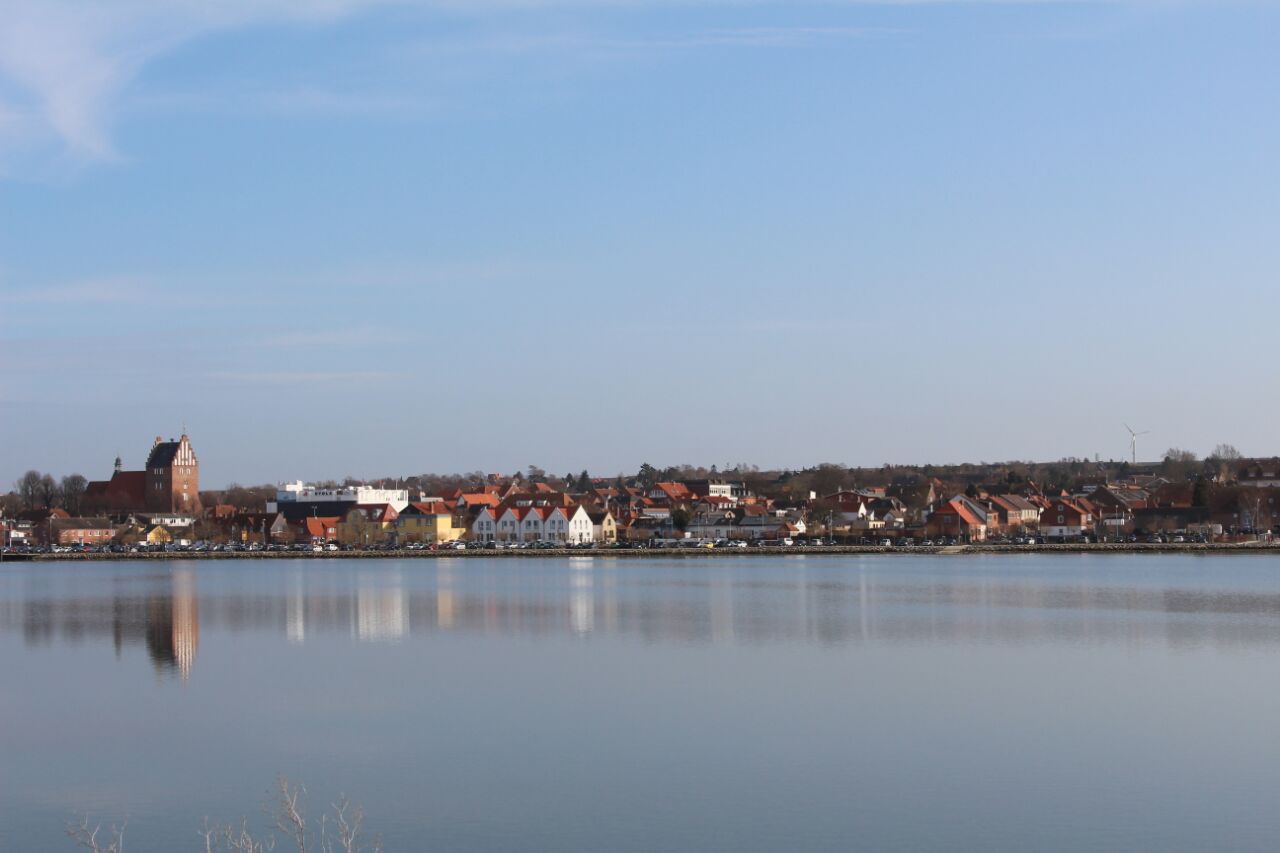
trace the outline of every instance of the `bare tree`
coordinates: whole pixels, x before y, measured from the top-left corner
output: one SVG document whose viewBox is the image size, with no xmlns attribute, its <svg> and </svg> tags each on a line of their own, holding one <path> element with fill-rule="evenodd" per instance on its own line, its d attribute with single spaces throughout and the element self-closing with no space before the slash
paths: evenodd
<svg viewBox="0 0 1280 853">
<path fill-rule="evenodd" d="M 1167 450 L 1164 455 L 1161 470 L 1163 475 L 1173 481 L 1182 481 L 1187 479 L 1196 466 L 1198 456 L 1192 451 L 1174 447 Z"/>
<path fill-rule="evenodd" d="M 1231 444 L 1222 443 L 1217 445 L 1209 456 L 1205 460 L 1205 468 L 1213 476 L 1220 481 L 1227 482 L 1235 478 L 1237 465 L 1243 457 L 1241 453 Z"/>
<path fill-rule="evenodd" d="M 82 501 L 87 485 L 86 477 L 76 473 L 62 477 L 59 485 L 62 505 L 70 515 L 76 516 L 80 514 Z"/>
<path fill-rule="evenodd" d="M 1219 443 L 1206 459 L 1223 462 L 1230 462 L 1237 461 L 1243 458 L 1241 453 L 1232 445 L 1228 443 Z"/>
<path fill-rule="evenodd" d="M 38 489 L 38 504 L 45 509 L 52 509 L 60 503 L 60 493 L 58 484 L 52 475 L 47 473 L 42 475 Z"/>
<path fill-rule="evenodd" d="M 242 820 L 241 825 L 210 826 L 206 818 L 204 827 L 199 833 L 204 842 L 205 853 L 267 853 L 275 848 L 275 839 L 271 837 L 261 840 L 256 839 L 249 829 L 247 820 Z"/>
<path fill-rule="evenodd" d="M 308 853 L 311 834 L 299 802 L 306 790 L 300 786 L 290 787 L 287 778 L 282 776 L 278 779 L 277 804 L 274 816 L 276 830 L 283 835 L 292 839 L 299 853 Z"/>
<path fill-rule="evenodd" d="M 66 829 L 67 835 L 80 847 L 88 850 L 92 853 L 123 853 L 123 846 L 125 830 L 127 825 L 127 818 L 119 825 L 112 825 L 105 839 L 99 840 L 98 836 L 102 829 L 101 824 L 90 825 L 89 819 L 86 814 L 79 824 L 71 823 Z"/>
<path fill-rule="evenodd" d="M 18 495 L 25 510 L 35 509 L 39 501 L 42 476 L 41 472 L 31 469 L 24 473 L 15 483 L 15 491 Z"/>
<path fill-rule="evenodd" d="M 285 777 L 279 777 L 274 799 L 267 810 L 275 834 L 262 837 L 255 836 L 244 819 L 238 824 L 211 826 L 207 819 L 199 835 L 204 841 L 206 853 L 267 853 L 274 850 L 277 839 L 282 838 L 299 853 L 382 853 L 381 839 L 375 837 L 366 841 L 363 834 L 364 812 L 362 808 L 351 804 L 347 797 L 341 796 L 318 821 L 310 819 L 305 814 L 304 800 L 306 796 L 305 787 L 291 785 Z"/>
</svg>

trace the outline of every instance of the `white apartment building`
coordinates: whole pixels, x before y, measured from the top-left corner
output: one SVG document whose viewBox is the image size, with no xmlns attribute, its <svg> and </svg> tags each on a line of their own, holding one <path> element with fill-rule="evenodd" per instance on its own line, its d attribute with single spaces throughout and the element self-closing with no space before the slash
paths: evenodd
<svg viewBox="0 0 1280 853">
<path fill-rule="evenodd" d="M 323 516 L 341 514 L 341 505 L 362 504 L 390 504 L 398 513 L 409 505 L 409 493 L 407 489 L 380 489 L 364 486 L 351 486 L 332 489 L 324 489 L 299 481 L 281 485 L 277 492 L 276 501 L 267 503 L 267 512 L 279 512 L 281 504 L 299 504 L 316 505 Z"/>
</svg>

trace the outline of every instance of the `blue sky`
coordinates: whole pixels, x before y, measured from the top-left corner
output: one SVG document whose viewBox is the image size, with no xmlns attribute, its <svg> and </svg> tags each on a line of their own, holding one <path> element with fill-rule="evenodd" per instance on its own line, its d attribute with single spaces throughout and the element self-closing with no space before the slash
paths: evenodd
<svg viewBox="0 0 1280 853">
<path fill-rule="evenodd" d="M 208 484 L 462 470 L 632 471 L 642 463 L 864 464 L 1126 455 L 1125 422 L 1153 431 L 1141 455 L 1234 442 L 1244 453 L 1273 455 L 1278 388 L 1270 350 L 1280 255 L 1280 5 L 1267 2 L 606 2 L 188 2 L 0 0 L 0 484 L 31 468 L 104 477 L 116 453 L 137 467 L 153 435 L 191 431 Z"/>
</svg>

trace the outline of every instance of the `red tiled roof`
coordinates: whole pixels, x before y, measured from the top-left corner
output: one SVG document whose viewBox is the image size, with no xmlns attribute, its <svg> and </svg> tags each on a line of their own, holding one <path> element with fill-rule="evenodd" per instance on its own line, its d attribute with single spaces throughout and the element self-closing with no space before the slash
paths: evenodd
<svg viewBox="0 0 1280 853">
<path fill-rule="evenodd" d="M 668 498 L 687 497 L 691 497 L 692 493 L 689 490 L 683 483 L 675 482 L 661 482 L 655 484 L 655 488 L 662 491 Z"/>
<path fill-rule="evenodd" d="M 448 504 L 443 501 L 433 501 L 429 502 L 417 502 L 411 503 L 411 506 L 423 514 L 432 515 L 451 515 L 452 511 Z"/>
<path fill-rule="evenodd" d="M 967 525 L 974 526 L 981 526 L 983 523 L 965 504 L 959 501 L 953 500 L 945 503 L 935 510 L 933 514 L 953 514 L 958 516 L 961 521 Z"/>
<path fill-rule="evenodd" d="M 463 493 L 459 495 L 458 501 L 463 505 L 468 507 L 479 506 L 487 506 L 496 507 L 500 505 L 501 501 L 498 495 L 487 487 L 485 492 L 477 493 Z"/>
<path fill-rule="evenodd" d="M 328 531 L 334 529 L 340 520 L 338 517 L 305 517 L 304 519 L 307 533 L 313 537 L 327 538 Z"/>
</svg>

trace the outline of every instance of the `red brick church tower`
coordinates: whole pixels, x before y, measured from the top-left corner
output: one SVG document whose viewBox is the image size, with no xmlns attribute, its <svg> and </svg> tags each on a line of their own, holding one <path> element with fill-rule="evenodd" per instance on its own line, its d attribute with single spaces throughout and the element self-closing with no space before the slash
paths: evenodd
<svg viewBox="0 0 1280 853">
<path fill-rule="evenodd" d="M 179 440 L 163 441 L 160 437 L 156 438 L 147 460 L 145 474 L 146 485 L 145 502 L 147 510 L 154 512 L 167 512 L 189 514 L 199 514 L 202 508 L 199 497 L 199 464 L 188 437 L 184 432 Z"/>
</svg>

